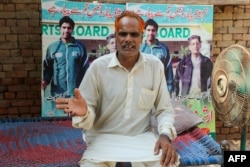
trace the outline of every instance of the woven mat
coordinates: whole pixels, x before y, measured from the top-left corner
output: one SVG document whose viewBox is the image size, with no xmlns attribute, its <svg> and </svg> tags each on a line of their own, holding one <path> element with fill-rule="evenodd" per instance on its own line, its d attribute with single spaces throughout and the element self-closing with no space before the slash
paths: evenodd
<svg viewBox="0 0 250 167">
<path fill-rule="evenodd" d="M 195 127 L 189 131 L 178 135 L 177 137 L 173 142 L 174 145 L 177 151 L 181 158 L 180 161 L 181 166 L 189 166 L 206 165 L 217 164 L 221 164 L 223 163 L 223 159 L 222 152 L 220 145 L 211 137 L 203 133 L 201 129 L 197 127 Z"/>
<path fill-rule="evenodd" d="M 71 127 L 71 120 L 39 119 L 28 120 L 22 119 L 24 120 L 12 121 L 2 121 L 0 124 L 0 166 L 3 167 L 55 167 L 59 166 L 62 167 L 77 166 L 77 163 L 80 159 L 85 148 L 85 145 L 82 139 L 81 129 L 76 129 Z"/>
<path fill-rule="evenodd" d="M 70 118 L 60 119 L 50 119 L 34 118 L 32 119 L 2 120 L 0 120 L 0 167 L 76 167 L 86 147 L 86 146 L 82 139 L 82 133 L 80 129 L 72 128 Z M 173 143 L 181 157 L 181 166 L 207 165 L 208 164 L 222 164 L 222 159 L 221 150 L 219 144 L 206 134 L 205 136 L 199 128 L 195 128 L 190 131 L 180 134 Z"/>
</svg>

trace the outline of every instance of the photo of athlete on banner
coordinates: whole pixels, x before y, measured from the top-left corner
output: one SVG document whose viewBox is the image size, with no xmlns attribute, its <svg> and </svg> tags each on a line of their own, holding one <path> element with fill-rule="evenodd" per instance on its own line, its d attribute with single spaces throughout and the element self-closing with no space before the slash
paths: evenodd
<svg viewBox="0 0 250 167">
<path fill-rule="evenodd" d="M 180 102 L 197 115 L 202 118 L 203 123 L 198 126 L 206 133 L 214 137 L 215 137 L 215 113 L 210 96 L 210 79 L 213 63 L 211 60 L 212 52 L 213 16 L 213 5 L 187 5 L 163 4 L 127 3 L 126 8 L 135 12 L 143 18 L 145 22 L 149 23 L 145 30 L 141 51 L 151 54 L 161 59 L 165 67 L 165 74 L 168 88 L 172 101 L 176 100 Z"/>
<path fill-rule="evenodd" d="M 55 106 L 54 100 L 58 97 L 64 97 L 69 98 L 74 96 L 74 89 L 79 86 L 84 75 L 89 65 L 87 54 L 85 46 L 81 42 L 76 40 L 72 35 L 75 23 L 71 18 L 67 16 L 63 16 L 59 21 L 60 32 L 61 34 L 60 38 L 56 41 L 50 44 L 47 49 L 43 64 L 43 78 L 41 87 L 44 92 L 46 88 L 50 83 L 50 91 L 51 95 L 46 98 L 47 102 L 51 100 L 52 110 L 48 111 L 47 115 L 55 113 L 57 115 L 62 115 L 62 111 L 56 111 Z"/>
<path fill-rule="evenodd" d="M 187 94 L 189 98 L 195 98 L 201 94 L 203 92 L 205 92 L 209 90 L 211 83 L 210 84 L 212 70 L 213 66 L 211 59 L 205 56 L 200 52 L 201 46 L 202 40 L 201 42 L 201 37 L 197 35 L 191 35 L 188 39 L 188 48 L 190 52 L 186 55 L 180 60 L 176 70 L 176 73 L 174 83 L 176 96 L 187 96 Z M 181 89 L 180 87 L 181 84 Z"/>
<path fill-rule="evenodd" d="M 142 52 L 154 55 L 155 56 L 161 60 L 164 66 L 165 70 L 165 74 L 167 86 L 170 96 L 172 96 L 173 90 L 174 89 L 173 84 L 173 74 L 172 59 L 169 50 L 168 46 L 164 43 L 159 41 L 156 37 L 158 29 L 158 25 L 155 20 L 151 19 L 149 19 L 145 22 L 145 26 L 144 29 L 146 38 L 142 43 L 141 48 L 141 52 Z"/>
<path fill-rule="evenodd" d="M 42 98 L 42 117 L 61 117 L 68 116 L 63 111 L 55 108 L 55 100 L 60 97 L 60 98 L 64 97 L 69 98 L 75 95 L 73 92 L 74 88 L 78 88 L 88 68 L 95 59 L 109 52 L 114 52 L 116 48 L 114 36 L 114 25 L 113 27 L 114 20 L 124 9 L 126 5 L 94 3 L 76 2 L 72 2 L 65 0 L 52 1 L 42 0 L 42 49 L 43 53 L 42 62 L 41 92 Z"/>
</svg>

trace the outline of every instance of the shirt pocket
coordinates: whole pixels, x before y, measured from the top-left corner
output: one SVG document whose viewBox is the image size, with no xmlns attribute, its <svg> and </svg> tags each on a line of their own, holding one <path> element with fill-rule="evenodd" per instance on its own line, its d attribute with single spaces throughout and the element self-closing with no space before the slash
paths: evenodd
<svg viewBox="0 0 250 167">
<path fill-rule="evenodd" d="M 156 95 L 156 91 L 144 88 L 141 88 L 140 92 L 139 101 L 138 106 L 139 104 L 139 108 L 146 109 L 152 109 L 155 99 Z"/>
</svg>

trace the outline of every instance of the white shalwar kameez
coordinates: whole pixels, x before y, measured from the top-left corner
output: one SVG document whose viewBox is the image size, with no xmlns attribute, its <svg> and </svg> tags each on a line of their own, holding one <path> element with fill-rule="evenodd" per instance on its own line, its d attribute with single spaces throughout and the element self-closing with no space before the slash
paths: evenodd
<svg viewBox="0 0 250 167">
<path fill-rule="evenodd" d="M 176 136 L 176 132 L 173 126 L 174 122 L 174 111 L 171 106 L 170 99 L 166 84 L 163 65 L 157 58 L 141 53 L 137 62 L 130 72 L 120 64 L 114 52 L 103 56 L 95 60 L 89 68 L 79 88 L 82 95 L 87 100 L 88 112 L 84 117 L 77 116 L 72 119 L 74 128 L 83 128 L 85 132 L 87 148 L 84 153 L 79 163 L 83 167 L 95 167 L 94 163 L 89 166 L 90 162 L 104 162 L 100 166 L 105 166 L 105 161 L 107 167 L 115 166 L 115 162 L 131 162 L 133 166 L 145 166 L 140 163 L 135 162 L 157 162 L 159 165 L 160 155 L 154 155 L 154 147 L 158 137 L 153 133 L 150 120 L 152 114 L 156 117 L 158 124 L 158 130 L 159 134 L 167 134 L 172 141 Z M 155 110 L 152 111 L 153 106 L 155 106 Z"/>
</svg>

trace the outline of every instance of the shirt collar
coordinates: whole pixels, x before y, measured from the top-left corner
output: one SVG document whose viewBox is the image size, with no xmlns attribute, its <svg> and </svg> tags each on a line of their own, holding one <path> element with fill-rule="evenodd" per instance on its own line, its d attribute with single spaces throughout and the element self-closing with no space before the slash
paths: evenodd
<svg viewBox="0 0 250 167">
<path fill-rule="evenodd" d="M 160 44 L 158 43 L 160 43 L 158 39 L 154 39 L 157 41 L 153 44 L 149 46 L 159 46 Z M 144 42 L 146 45 L 149 45 L 147 42 L 146 38 Z"/>
<path fill-rule="evenodd" d="M 201 58 L 200 54 L 199 56 L 195 57 L 191 55 L 191 58 L 192 62 L 200 62 Z"/>
<path fill-rule="evenodd" d="M 123 67 L 120 63 L 116 55 L 117 53 L 116 51 L 115 53 L 111 53 L 112 57 L 110 62 L 108 66 L 108 67 L 112 68 L 113 67 L 120 66 L 118 67 Z M 145 57 L 143 56 L 141 52 L 140 53 L 139 58 L 134 67 L 135 68 L 136 68 L 142 64 L 142 63 L 146 61 Z"/>
<path fill-rule="evenodd" d="M 69 45 L 72 44 L 76 44 L 76 41 L 74 37 L 70 37 L 73 39 L 69 42 L 65 44 Z M 60 40 L 63 44 L 64 42 L 62 40 L 62 38 L 60 38 Z"/>
</svg>

